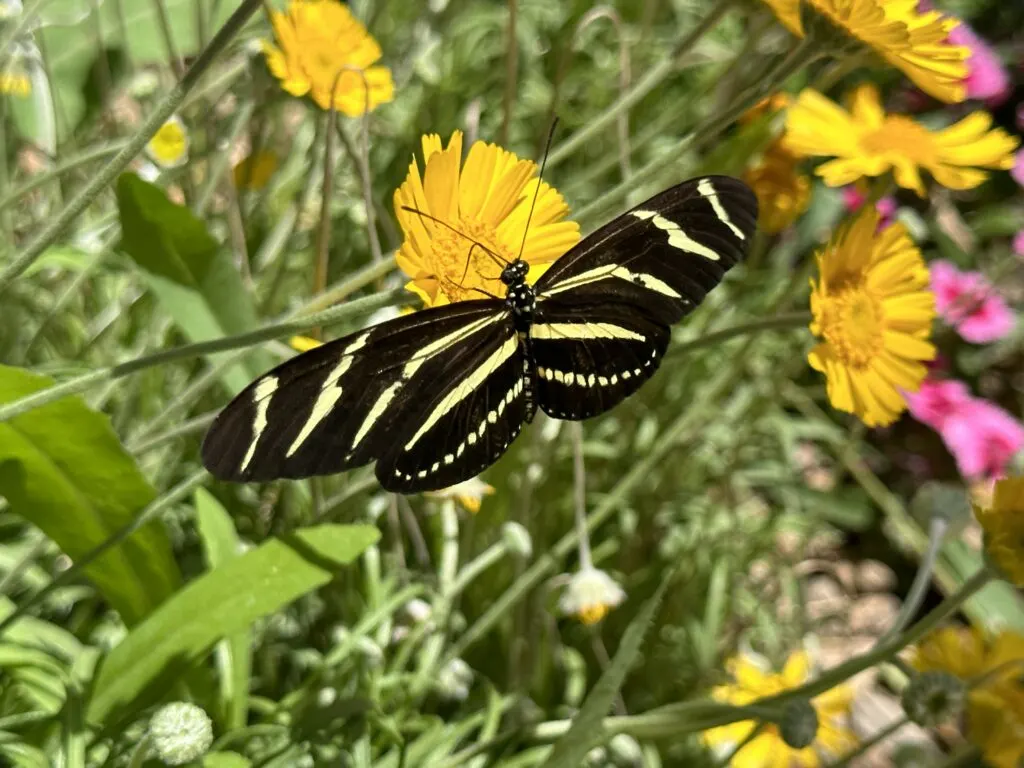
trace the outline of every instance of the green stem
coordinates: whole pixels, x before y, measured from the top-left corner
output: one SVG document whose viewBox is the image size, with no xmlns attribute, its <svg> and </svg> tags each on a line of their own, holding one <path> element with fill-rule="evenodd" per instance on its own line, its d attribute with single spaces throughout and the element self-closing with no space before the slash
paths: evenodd
<svg viewBox="0 0 1024 768">
<path fill-rule="evenodd" d="M 17 39 L 34 19 L 44 4 L 50 0 L 29 0 L 23 7 L 23 9 L 16 22 L 12 25 L 9 33 L 0 40 L 0 62 L 5 61 L 8 48 L 15 39 Z"/>
<path fill-rule="evenodd" d="M 946 518 L 936 515 L 930 520 L 928 546 L 922 558 L 907 596 L 893 625 L 878 642 L 881 646 L 893 637 L 903 631 L 912 620 L 924 601 L 930 585 L 938 556 L 942 546 L 945 534 L 949 526 L 949 522 Z"/>
<path fill-rule="evenodd" d="M 593 531 L 611 517 L 634 489 L 643 485 L 649 476 L 652 467 L 662 460 L 667 453 L 696 430 L 698 423 L 710 413 L 712 403 L 734 386 L 736 370 L 746 362 L 746 354 L 753 341 L 751 337 L 731 358 L 731 362 L 723 366 L 719 373 L 686 410 L 668 427 L 646 456 L 636 462 L 631 469 L 612 489 L 587 518 L 586 531 Z M 562 537 L 549 552 L 540 557 L 503 593 L 490 606 L 450 647 L 446 660 L 461 656 L 466 649 L 483 637 L 499 622 L 511 614 L 512 607 L 555 570 L 566 556 L 578 545 L 579 533 L 574 529 Z"/>
<path fill-rule="evenodd" d="M 250 332 L 161 351 L 78 376 L 0 407 L 0 423 L 70 395 L 80 394 L 101 383 L 115 380 L 148 368 L 174 361 L 245 347 L 275 338 L 294 334 L 315 325 L 326 325 L 367 314 L 377 309 L 399 303 L 409 295 L 402 289 L 396 289 L 390 292 L 354 300 L 325 311 L 265 326 Z"/>
<path fill-rule="evenodd" d="M 92 146 L 77 154 L 66 157 L 63 161 L 44 172 L 36 175 L 21 185 L 9 191 L 0 198 L 0 211 L 18 201 L 25 195 L 70 171 L 74 170 L 95 160 L 99 160 L 118 153 L 126 146 L 128 140 L 116 140 L 108 143 Z"/>
<path fill-rule="evenodd" d="M 672 345 L 668 351 L 666 357 L 671 358 L 703 348 L 715 346 L 725 341 L 742 336 L 757 334 L 764 331 L 806 327 L 812 318 L 811 312 L 801 311 L 799 312 L 785 313 L 733 326 L 705 334 L 694 340 Z"/>
<path fill-rule="evenodd" d="M 96 197 L 127 166 L 183 101 L 185 97 L 244 23 L 261 6 L 261 0 L 242 0 L 240 5 L 214 37 L 207 48 L 202 52 L 185 75 L 170 92 L 125 146 L 65 207 L 0 273 L 0 295 L 20 275 L 43 254 L 46 250 Z"/>
<path fill-rule="evenodd" d="M 716 4 L 698 25 L 679 41 L 669 54 L 653 67 L 626 92 L 621 95 L 611 106 L 561 144 L 555 147 L 549 154 L 546 164 L 548 168 L 552 168 L 589 142 L 602 135 L 611 124 L 616 121 L 621 113 L 625 113 L 651 92 L 677 68 L 680 59 L 709 31 L 716 25 L 737 0 L 719 0 Z M 659 158 L 658 165 L 663 166 L 665 161 Z"/>
<path fill-rule="evenodd" d="M 56 590 L 77 578 L 83 570 L 112 548 L 120 544 L 135 532 L 188 495 L 196 488 L 202 485 L 210 477 L 205 470 L 199 470 L 149 504 L 127 524 L 112 534 L 108 538 L 76 560 L 69 568 L 58 575 L 45 587 L 27 598 L 10 614 L 0 622 L 0 637 L 6 628 L 25 615 L 28 609 L 42 601 Z"/>
</svg>

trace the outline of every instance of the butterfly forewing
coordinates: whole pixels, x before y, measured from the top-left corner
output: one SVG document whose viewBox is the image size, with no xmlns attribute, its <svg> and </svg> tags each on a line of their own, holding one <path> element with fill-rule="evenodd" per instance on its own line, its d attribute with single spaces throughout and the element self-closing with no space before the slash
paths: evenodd
<svg viewBox="0 0 1024 768">
<path fill-rule="evenodd" d="M 483 300 L 460 303 L 401 317 L 334 341 L 289 360 L 253 382 L 218 417 L 203 443 L 203 460 L 208 470 L 221 479 L 248 481 L 330 474 L 373 461 L 392 449 L 396 433 L 406 429 L 427 393 L 445 385 L 454 360 L 462 359 L 466 347 L 497 342 L 504 326 L 510 326 L 509 314 L 501 301 Z"/>
<path fill-rule="evenodd" d="M 537 307 L 530 332 L 531 348 L 537 366 L 538 404 L 549 415 L 569 419 L 585 419 L 606 411 L 637 390 L 656 371 L 669 339 L 669 327 L 695 308 L 747 250 L 756 225 L 757 201 L 747 186 L 733 178 L 716 176 L 691 180 L 658 194 L 596 231 L 560 258 L 536 283 Z"/>
</svg>

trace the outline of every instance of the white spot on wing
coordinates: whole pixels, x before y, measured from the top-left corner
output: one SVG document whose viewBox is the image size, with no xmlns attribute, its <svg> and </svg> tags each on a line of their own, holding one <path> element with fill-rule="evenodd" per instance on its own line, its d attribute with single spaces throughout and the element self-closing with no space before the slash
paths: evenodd
<svg viewBox="0 0 1024 768">
<path fill-rule="evenodd" d="M 668 234 L 668 244 L 681 250 L 701 256 L 714 261 L 720 260 L 719 255 L 713 250 L 694 240 L 676 223 L 660 215 L 655 215 L 651 221 L 654 225 Z"/>
<path fill-rule="evenodd" d="M 244 472 L 254 456 L 257 445 L 268 424 L 267 415 L 271 400 L 271 396 L 277 389 L 279 382 L 276 376 L 267 376 L 258 383 L 253 392 L 253 400 L 256 407 L 256 413 L 253 424 L 253 438 L 240 466 L 240 471 Z"/>
<path fill-rule="evenodd" d="M 706 178 L 700 181 L 698 185 L 698 191 L 703 197 L 709 201 L 716 215 L 733 233 L 737 237 L 741 240 L 745 240 L 745 235 L 738 227 L 734 225 L 719 198 L 718 194 L 710 180 Z"/>
<path fill-rule="evenodd" d="M 317 426 L 326 418 L 342 396 L 343 388 L 338 385 L 341 378 L 353 363 L 354 357 L 349 354 L 345 354 L 326 378 L 323 384 L 308 418 L 286 453 L 286 457 L 291 457 L 309 437 Z M 363 338 L 369 334 L 365 334 L 350 345 L 345 349 L 360 348 L 364 342 Z"/>
</svg>

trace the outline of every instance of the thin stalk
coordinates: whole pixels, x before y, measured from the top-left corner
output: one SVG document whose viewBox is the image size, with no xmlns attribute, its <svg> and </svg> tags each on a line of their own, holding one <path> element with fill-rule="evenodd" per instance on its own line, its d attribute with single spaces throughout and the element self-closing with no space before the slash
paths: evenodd
<svg viewBox="0 0 1024 768">
<path fill-rule="evenodd" d="M 28 193 L 50 182 L 58 179 L 66 173 L 89 163 L 119 153 L 126 145 L 128 140 L 118 140 L 107 143 L 91 146 L 74 155 L 70 155 L 48 170 L 38 174 L 19 186 L 12 189 L 0 197 L 0 211 L 17 202 Z"/>
<path fill-rule="evenodd" d="M 604 133 L 609 126 L 618 119 L 618 115 L 629 110 L 658 86 L 677 68 L 680 58 L 691 50 L 696 43 L 716 25 L 738 0 L 719 0 L 716 4 L 696 27 L 673 47 L 672 51 L 653 67 L 625 93 L 620 96 L 611 106 L 561 144 L 553 148 L 547 159 L 547 167 L 551 168 L 566 159 L 576 151 Z"/>
<path fill-rule="evenodd" d="M 219 413 L 219 408 L 185 421 L 178 425 L 166 431 L 151 437 L 140 438 L 128 445 L 129 451 L 135 455 L 139 455 L 159 447 L 177 438 L 189 435 L 202 431 L 211 424 Z"/>
<path fill-rule="evenodd" d="M 119 529 L 98 545 L 79 558 L 66 570 L 58 574 L 46 587 L 31 595 L 17 606 L 15 610 L 0 622 L 0 636 L 12 624 L 25 615 L 28 609 L 41 602 L 56 590 L 78 578 L 85 569 L 108 551 L 121 543 L 142 527 L 187 496 L 210 478 L 209 474 L 204 470 L 199 470 L 163 494 L 143 509 L 128 523 Z"/>
<path fill-rule="evenodd" d="M 317 238 L 315 264 L 313 276 L 312 295 L 319 295 L 327 285 L 329 266 L 330 219 L 330 204 L 333 193 L 334 153 L 337 113 L 335 109 L 329 109 L 324 116 L 324 160 L 321 193 L 321 207 Z M 318 340 L 322 338 L 322 328 L 317 327 L 311 330 L 311 335 Z M 336 84 L 340 73 L 335 80 Z"/>
<path fill-rule="evenodd" d="M 370 296 L 318 313 L 268 325 L 254 331 L 165 350 L 83 374 L 0 407 L 0 423 L 67 396 L 83 393 L 98 384 L 115 380 L 142 370 L 170 362 L 248 346 L 275 338 L 291 335 L 315 325 L 326 325 L 364 315 L 386 306 L 390 306 L 405 300 L 407 293 L 401 288 L 387 293 Z"/>
<path fill-rule="evenodd" d="M 705 334 L 694 340 L 671 345 L 666 355 L 667 360 L 699 349 L 715 346 L 725 341 L 742 336 L 760 333 L 764 331 L 800 328 L 806 327 L 812 318 L 811 313 L 806 311 L 785 313 L 733 326 Z"/>
<path fill-rule="evenodd" d="M 0 62 L 5 61 L 8 48 L 26 29 L 30 23 L 34 21 L 36 16 L 41 9 L 49 0 L 29 0 L 24 5 L 21 13 L 10 27 L 10 31 L 0 39 Z"/>
<path fill-rule="evenodd" d="M 183 64 L 174 41 L 169 17 L 163 0 L 151 0 L 156 12 L 158 22 L 161 32 L 171 68 L 179 82 L 185 74 Z"/>
<path fill-rule="evenodd" d="M 886 643 L 905 629 L 912 620 L 923 603 L 930 585 L 938 556 L 942 546 L 945 534 L 949 526 L 949 520 L 936 514 L 930 521 L 928 546 L 922 558 L 909 591 L 898 615 L 892 626 L 878 641 L 879 646 Z"/>
<path fill-rule="evenodd" d="M 376 224 L 376 207 L 374 203 L 372 176 L 369 160 L 369 113 L 366 112 L 360 122 L 360 145 L 358 151 L 354 149 L 343 128 L 339 126 L 338 134 L 349 157 L 355 164 L 359 174 L 367 225 L 367 232 L 372 262 L 380 262 L 383 256 Z"/>
<path fill-rule="evenodd" d="M 508 12 L 508 20 L 506 36 L 506 67 L 503 97 L 503 108 L 500 138 L 500 144 L 504 146 L 508 145 L 509 136 L 515 99 L 518 71 L 518 49 L 517 32 L 518 0 L 507 0 Z"/>
<path fill-rule="evenodd" d="M 197 214 L 202 215 L 212 199 L 217 186 L 225 173 L 230 168 L 231 156 L 231 151 L 218 151 L 214 148 L 212 160 L 209 165 L 208 178 L 206 178 L 195 202 L 195 210 Z M 250 102 L 245 102 L 240 107 L 234 117 L 225 139 L 227 146 L 231 147 L 237 142 L 238 138 L 246 127 L 254 111 L 254 105 Z"/>
<path fill-rule="evenodd" d="M 20 275 L 45 252 L 77 217 L 115 178 L 144 147 L 182 102 L 185 96 L 194 86 L 246 21 L 260 6 L 262 0 L 242 0 L 240 5 L 214 37 L 210 44 L 198 57 L 185 75 L 163 100 L 127 144 L 64 208 L 0 273 L 0 295 Z"/>
<path fill-rule="evenodd" d="M 570 433 L 573 447 L 574 505 L 574 518 L 578 540 L 579 566 L 582 571 L 593 568 L 586 517 L 586 480 L 583 450 L 583 436 L 582 423 L 575 421 L 570 423 Z"/>
</svg>

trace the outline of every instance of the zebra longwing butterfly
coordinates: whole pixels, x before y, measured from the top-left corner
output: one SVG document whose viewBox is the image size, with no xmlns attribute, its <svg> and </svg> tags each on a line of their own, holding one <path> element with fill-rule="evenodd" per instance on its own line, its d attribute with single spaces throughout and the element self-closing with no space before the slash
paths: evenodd
<svg viewBox="0 0 1024 768">
<path fill-rule="evenodd" d="M 539 408 L 556 419 L 581 420 L 606 412 L 638 389 L 655 372 L 670 340 L 670 326 L 692 311 L 748 249 L 757 219 L 757 199 L 746 185 L 731 177 L 707 176 L 675 185 L 609 222 L 565 253 L 531 287 L 525 280 L 529 265 L 518 259 L 504 266 L 501 277 L 507 297 L 464 301 L 399 317 L 328 343 L 285 362 L 253 382 L 220 413 L 202 444 L 203 463 L 218 478 L 237 481 L 262 481 L 332 474 L 375 461 L 375 473 L 384 489 L 406 493 L 443 488 L 472 477 L 498 460 Z"/>
</svg>

